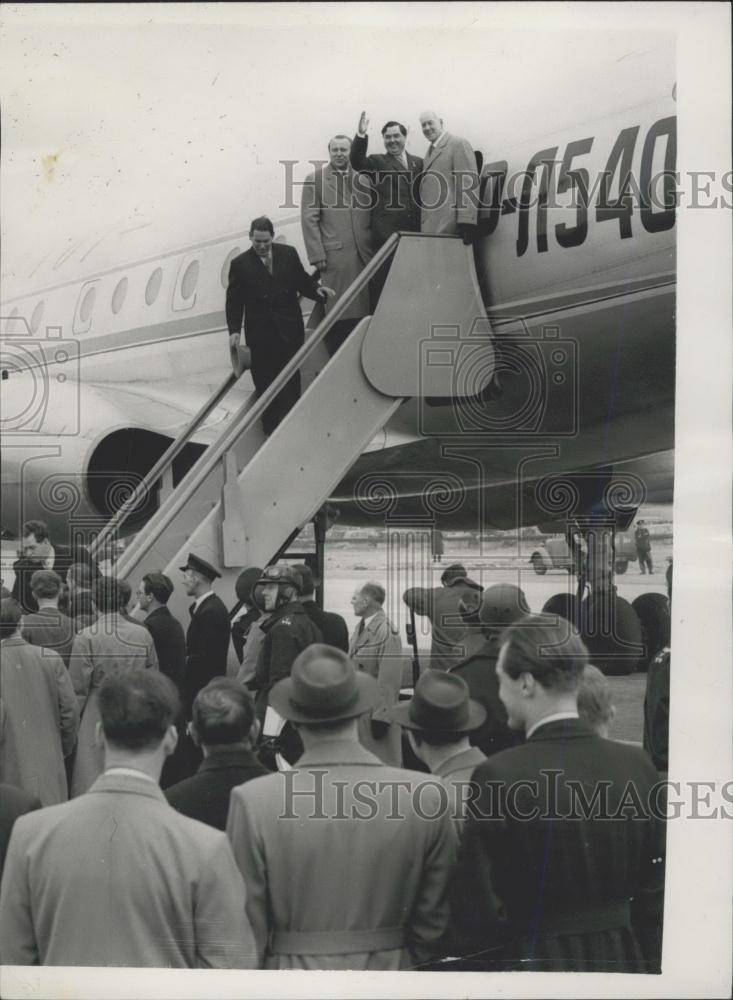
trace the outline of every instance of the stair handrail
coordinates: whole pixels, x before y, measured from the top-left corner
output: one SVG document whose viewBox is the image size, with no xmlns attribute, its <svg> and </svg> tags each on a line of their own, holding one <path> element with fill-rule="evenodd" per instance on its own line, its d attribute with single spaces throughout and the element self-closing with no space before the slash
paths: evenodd
<svg viewBox="0 0 733 1000">
<path fill-rule="evenodd" d="M 285 366 L 263 394 L 256 398 L 250 397 L 242 406 L 224 433 L 207 448 L 174 490 L 159 507 L 145 527 L 146 544 L 151 546 L 160 535 L 167 521 L 176 516 L 189 496 L 196 491 L 222 457 L 243 434 L 248 431 L 326 335 L 358 294 L 393 253 L 403 235 L 418 235 L 414 234 L 392 233 L 343 293 L 330 311 L 306 339 L 304 344 Z M 118 575 L 127 573 L 127 563 L 133 562 L 137 545 L 133 542 L 120 557 L 117 564 Z"/>
<path fill-rule="evenodd" d="M 186 425 L 121 505 L 95 538 L 90 542 L 89 549 L 92 555 L 96 556 L 107 540 L 134 509 L 140 501 L 147 496 L 158 479 L 184 449 L 198 428 L 234 385 L 237 381 L 237 376 L 231 372 Z"/>
</svg>

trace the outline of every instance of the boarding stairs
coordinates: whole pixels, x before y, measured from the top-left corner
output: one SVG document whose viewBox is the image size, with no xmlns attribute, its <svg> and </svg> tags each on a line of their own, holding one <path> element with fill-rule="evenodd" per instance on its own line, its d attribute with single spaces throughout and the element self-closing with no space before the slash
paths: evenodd
<svg viewBox="0 0 733 1000">
<path fill-rule="evenodd" d="M 405 399 L 416 396 L 440 397 L 451 394 L 451 383 L 446 374 L 450 344 L 472 336 L 481 349 L 481 379 L 491 378 L 493 362 L 492 336 L 479 289 L 472 249 L 456 237 L 393 233 L 307 338 L 305 343 L 261 397 L 250 396 L 175 488 L 162 495 L 157 511 L 120 556 L 115 572 L 135 584 L 148 572 L 163 570 L 177 585 L 189 551 L 220 567 L 223 577 L 216 590 L 233 599 L 235 579 L 245 565 L 265 566 L 283 553 L 306 524 L 315 518 L 337 485 Z M 389 274 L 373 316 L 363 317 L 334 357 L 329 360 L 276 430 L 265 440 L 260 423 L 261 414 L 293 374 L 309 360 L 353 299 L 391 258 Z M 96 540 L 97 550 L 118 533 L 145 495 L 170 479 L 170 466 L 237 377 L 228 377 L 206 406 L 195 416 Z M 188 599 L 178 585 L 170 603 L 171 611 L 185 622 Z M 440 330 L 440 356 L 430 361 L 430 344 Z"/>
</svg>

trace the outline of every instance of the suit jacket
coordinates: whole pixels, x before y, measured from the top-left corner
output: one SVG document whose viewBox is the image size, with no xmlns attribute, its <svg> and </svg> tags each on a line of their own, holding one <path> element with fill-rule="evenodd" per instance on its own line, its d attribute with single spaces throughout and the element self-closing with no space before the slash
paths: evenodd
<svg viewBox="0 0 733 1000">
<path fill-rule="evenodd" d="M 209 681 L 218 676 L 226 676 L 227 660 L 230 638 L 229 614 L 223 601 L 215 594 L 210 594 L 198 607 L 189 623 L 186 635 L 187 662 L 184 683 L 184 709 L 187 719 L 191 719 L 191 712 L 193 701 L 196 695 Z"/>
<path fill-rule="evenodd" d="M 457 581 L 452 586 L 432 588 L 409 588 L 403 595 L 404 602 L 415 614 L 428 617 L 432 627 L 431 651 L 429 667 L 433 669 L 448 670 L 462 660 L 478 645 L 483 645 L 483 636 L 479 629 L 473 627 L 462 618 L 460 610 L 461 603 L 467 598 L 480 598 L 482 588 L 478 583 Z"/>
<path fill-rule="evenodd" d="M 494 967 L 497 944 L 503 940 L 499 967 L 554 971 L 659 971 L 664 873 L 659 822 L 646 811 L 657 774 L 642 749 L 601 738 L 585 722 L 573 719 L 545 723 L 521 746 L 494 755 L 478 768 L 473 778 L 482 789 L 466 821 L 455 885 L 456 940 L 463 940 L 469 952 L 488 949 L 478 967 Z M 506 910 L 506 923 L 503 927 L 491 900 L 498 899 Z M 639 807 L 619 808 L 632 794 Z M 593 807 L 594 791 L 600 796 Z"/>
<path fill-rule="evenodd" d="M 486 720 L 479 729 L 470 734 L 470 742 L 488 756 L 517 745 L 523 741 L 521 735 L 509 728 L 506 709 L 499 696 L 499 682 L 496 673 L 496 665 L 500 649 L 498 639 L 494 638 L 484 641 L 480 648 L 464 660 L 451 667 L 450 671 L 463 679 L 469 688 L 470 697 L 480 703 L 486 710 Z"/>
<path fill-rule="evenodd" d="M 238 746 L 221 745 L 215 748 L 205 757 L 196 774 L 166 789 L 165 796 L 174 809 L 187 816 L 223 831 L 226 827 L 231 789 L 250 780 L 270 773 L 250 751 Z"/>
<path fill-rule="evenodd" d="M 343 617 L 336 613 L 326 611 L 318 607 L 315 601 L 301 601 L 302 605 L 308 616 L 320 631 L 322 635 L 322 642 L 348 652 L 349 644 L 348 628 Z"/>
<path fill-rule="evenodd" d="M 377 680 L 380 692 L 380 700 L 372 711 L 359 718 L 359 738 L 362 745 L 386 763 L 398 766 L 402 764 L 401 727 L 392 721 L 392 708 L 399 700 L 404 660 L 400 637 L 383 610 L 379 610 L 360 634 L 358 625 L 352 634 L 348 651 L 358 670 L 366 672 Z"/>
<path fill-rule="evenodd" d="M 307 177 L 303 187 L 301 209 L 302 230 L 309 263 L 325 260 L 328 266 L 321 274 L 322 283 L 336 291 L 336 297 L 325 302 L 325 312 L 329 312 L 340 296 L 358 275 L 373 254 L 370 220 L 372 200 L 367 178 L 349 169 L 342 173 L 333 170 L 330 164 L 318 169 Z M 342 318 L 358 318 L 369 314 L 369 291 L 365 286 L 343 314 Z"/>
<path fill-rule="evenodd" d="M 251 349 L 253 366 L 278 361 L 281 369 L 283 365 L 283 356 L 291 356 L 304 341 L 303 317 L 298 299 L 298 294 L 317 300 L 318 277 L 309 276 L 305 271 L 295 248 L 284 244 L 272 243 L 272 275 L 252 247 L 231 262 L 226 297 L 226 315 L 229 334 L 236 334 L 240 332 L 244 315 L 244 332 L 246 343 Z"/>
<path fill-rule="evenodd" d="M 428 959 L 446 927 L 446 896 L 455 856 L 455 831 L 446 811 L 440 809 L 440 790 L 435 779 L 425 774 L 388 767 L 354 741 L 331 741 L 312 748 L 301 757 L 294 771 L 271 774 L 233 789 L 227 832 L 247 887 L 247 911 L 265 968 L 306 969 L 395 969 L 412 967 Z M 398 797 L 401 820 L 389 820 L 394 782 L 403 782 L 405 794 Z M 366 803 L 355 798 L 355 785 L 361 781 Z M 342 801 L 339 809 L 337 782 L 341 782 Z M 420 798 L 422 817 L 412 806 Z"/>
<path fill-rule="evenodd" d="M 46 607 L 35 612 L 24 616 L 21 634 L 26 641 L 33 645 L 52 649 L 58 653 L 67 667 L 76 633 L 73 623 L 69 618 L 57 609 Z"/>
<path fill-rule="evenodd" d="M 455 234 L 459 223 L 476 224 L 478 207 L 478 174 L 476 158 L 472 146 L 464 139 L 444 132 L 439 138 L 432 153 L 428 153 L 424 159 L 420 191 L 421 215 L 421 232 L 431 234 Z"/>
<path fill-rule="evenodd" d="M 389 153 L 367 155 L 368 137 L 356 134 L 352 143 L 350 155 L 351 165 L 355 170 L 368 176 L 376 198 L 371 215 L 371 226 L 373 249 L 377 250 L 392 233 L 401 231 L 420 232 L 420 208 L 416 197 L 419 186 L 423 162 L 421 158 L 406 152 L 407 169 L 397 157 Z"/>
<path fill-rule="evenodd" d="M 0 784 L 0 879 L 1 879 L 6 855 L 11 833 L 16 819 L 28 812 L 41 808 L 41 803 L 39 799 L 16 787 L 6 784 Z"/>
<path fill-rule="evenodd" d="M 148 614 L 144 621 L 144 625 L 152 635 L 160 671 L 173 680 L 182 698 L 184 691 L 183 687 L 186 663 L 186 642 L 182 627 L 178 619 L 174 617 L 168 608 L 164 606 L 155 609 Z"/>
<path fill-rule="evenodd" d="M 80 965 L 188 968 L 254 968 L 254 941 L 245 913 L 245 889 L 224 835 L 171 809 L 156 783 L 145 778 L 111 771 L 100 777 L 85 796 L 68 803 L 22 817 L 13 828 L 0 900 L 1 960 L 7 964 Z"/>
<path fill-rule="evenodd" d="M 95 623 L 81 631 L 75 639 L 69 665 L 69 671 L 81 714 L 78 745 L 74 762 L 71 785 L 72 798 L 88 790 L 104 769 L 103 751 L 95 742 L 96 723 L 100 720 L 97 698 L 98 690 L 106 676 L 136 669 L 159 669 L 152 635 L 143 625 L 126 620 L 118 613 L 101 615 Z"/>
<path fill-rule="evenodd" d="M 67 800 L 67 783 L 63 759 L 73 751 L 79 726 L 79 714 L 69 674 L 57 652 L 30 645 L 17 634 L 2 641 L 0 671 L 0 781 L 13 785 L 38 798 L 45 807 Z"/>
</svg>

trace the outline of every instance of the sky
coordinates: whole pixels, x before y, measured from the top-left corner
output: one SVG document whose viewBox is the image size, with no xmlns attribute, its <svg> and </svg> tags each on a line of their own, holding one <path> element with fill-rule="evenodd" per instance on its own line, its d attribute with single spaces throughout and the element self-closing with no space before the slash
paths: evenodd
<svg viewBox="0 0 733 1000">
<path fill-rule="evenodd" d="M 380 124 L 395 117 L 411 129 L 408 148 L 420 155 L 427 145 L 419 130 L 418 114 L 428 108 L 438 110 L 450 131 L 467 136 L 489 155 L 535 135 L 635 104 L 641 91 L 669 92 L 674 82 L 674 35 L 652 18 L 607 16 L 596 6 L 485 4 L 244 4 L 4 5 L 2 9 L 3 103 L 2 207 L 4 274 L 22 273 L 29 261 L 76 238 L 142 226 L 127 240 L 132 252 L 149 253 L 243 228 L 254 214 L 276 214 L 286 186 L 279 160 L 297 160 L 294 177 L 301 180 L 334 133 L 354 134 L 361 110 L 371 115 L 371 149 L 381 150 Z"/>
</svg>

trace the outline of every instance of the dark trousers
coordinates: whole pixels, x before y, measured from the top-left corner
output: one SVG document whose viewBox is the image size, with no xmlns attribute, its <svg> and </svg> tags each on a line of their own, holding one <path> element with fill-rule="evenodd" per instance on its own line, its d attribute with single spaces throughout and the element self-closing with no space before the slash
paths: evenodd
<svg viewBox="0 0 733 1000">
<path fill-rule="evenodd" d="M 258 397 L 263 395 L 285 366 L 303 344 L 301 343 L 293 346 L 277 359 L 269 353 L 258 356 L 259 352 L 253 351 L 252 366 L 252 377 Z M 279 424 L 298 401 L 301 389 L 300 373 L 296 372 L 262 414 L 262 424 L 264 432 L 269 435 Z"/>
<path fill-rule="evenodd" d="M 650 551 L 643 551 L 637 550 L 637 556 L 642 575 L 647 569 L 649 574 L 653 574 L 653 566 Z"/>
<path fill-rule="evenodd" d="M 329 354 L 329 357 L 333 357 L 359 322 L 359 318 L 337 320 L 325 336 L 324 342 Z"/>
</svg>

